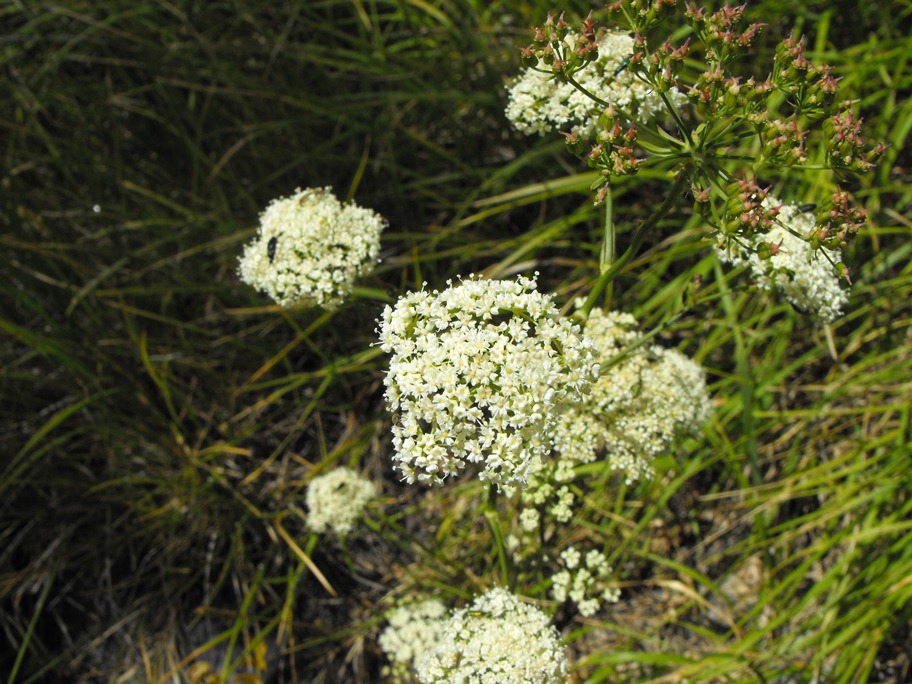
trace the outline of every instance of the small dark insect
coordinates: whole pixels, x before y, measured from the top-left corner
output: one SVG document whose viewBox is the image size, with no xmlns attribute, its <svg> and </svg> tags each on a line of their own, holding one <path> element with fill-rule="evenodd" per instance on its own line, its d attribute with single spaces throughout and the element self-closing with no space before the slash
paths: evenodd
<svg viewBox="0 0 912 684">
<path fill-rule="evenodd" d="M 797 206 L 796 209 L 798 213 L 803 213 L 814 212 L 817 207 L 817 203 L 809 203 L 807 204 L 802 204 Z"/>
<path fill-rule="evenodd" d="M 267 247 L 267 253 L 269 260 L 270 264 L 272 264 L 274 260 L 276 251 L 277 243 L 277 237 L 273 236 L 268 242 Z"/>
<path fill-rule="evenodd" d="M 634 55 L 630 55 L 622 60 L 618 67 L 614 70 L 613 76 L 618 76 L 622 71 L 628 67 Z"/>
</svg>

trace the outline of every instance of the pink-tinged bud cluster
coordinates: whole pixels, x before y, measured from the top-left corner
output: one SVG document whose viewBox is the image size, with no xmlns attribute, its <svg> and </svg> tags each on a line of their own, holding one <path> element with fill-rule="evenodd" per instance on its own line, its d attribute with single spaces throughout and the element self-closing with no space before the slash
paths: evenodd
<svg viewBox="0 0 912 684">
<path fill-rule="evenodd" d="M 679 90 L 652 86 L 639 68 L 634 74 L 635 37 L 619 31 L 604 31 L 599 34 L 597 59 L 571 72 L 566 68 L 557 73 L 547 68 L 525 68 L 508 90 L 507 118 L 523 133 L 543 133 L 555 129 L 565 131 L 568 144 L 574 154 L 584 155 L 584 147 L 578 143 L 581 139 L 591 144 L 601 127 L 599 119 L 606 107 L 613 106 L 625 127 L 630 119 L 642 123 L 669 117 L 669 107 L 680 107 L 686 104 L 686 97 Z M 563 55 L 573 55 L 573 46 L 580 43 L 577 32 L 571 30 L 563 37 L 563 43 L 550 46 L 553 52 Z M 594 30 L 592 19 L 586 19 L 581 30 L 589 34 L 588 43 Z"/>
<path fill-rule="evenodd" d="M 523 64 L 527 67 L 534 68 L 543 64 L 559 77 L 569 76 L 586 64 L 598 59 L 598 42 L 595 29 L 596 24 L 591 12 L 573 32 L 573 42 L 568 46 L 566 39 L 571 32 L 569 24 L 565 21 L 563 12 L 556 20 L 553 14 L 549 13 L 543 26 L 532 28 L 533 42 L 529 45 L 520 49 Z"/>
<path fill-rule="evenodd" d="M 871 169 L 876 161 L 886 149 L 886 145 L 880 144 L 872 147 L 866 142 L 861 133 L 862 118 L 856 119 L 850 108 L 824 121 L 823 128 L 825 135 L 827 158 L 830 165 L 835 168 L 860 173 L 864 173 Z"/>
<path fill-rule="evenodd" d="M 705 8 L 688 5 L 685 14 L 691 21 L 695 34 L 705 47 L 706 69 L 690 87 L 688 94 L 704 115 L 734 115 L 751 123 L 762 124 L 767 116 L 766 95 L 774 88 L 769 80 L 758 82 L 752 77 L 745 80 L 730 73 L 728 67 L 751 42 L 764 25 L 760 23 L 747 24 L 744 20 L 744 5 L 732 7 L 726 4 L 722 9 L 710 14 Z"/>
<path fill-rule="evenodd" d="M 830 264 L 835 273 L 849 282 L 849 269 L 838 258 L 847 243 L 864 225 L 867 213 L 853 204 L 851 196 L 846 191 L 838 191 L 819 204 L 792 206 L 784 204 L 770 194 L 770 188 L 761 188 L 755 180 L 742 180 L 728 184 L 724 191 L 724 207 L 719 211 L 713 208 L 718 205 L 713 186 L 692 185 L 695 210 L 717 229 L 718 246 L 727 253 L 750 251 L 753 259 L 763 262 L 786 252 L 794 251 L 798 242 L 802 253 L 808 254 L 810 259 L 821 259 Z M 800 222 L 794 223 L 791 218 L 798 215 L 803 217 Z M 794 254 L 790 254 L 786 259 L 799 263 Z"/>
<path fill-rule="evenodd" d="M 596 32 L 590 15 L 577 33 L 567 31 L 564 19 L 551 17 L 536 33 L 536 40 L 563 38 L 562 46 L 550 45 L 566 63 L 547 83 L 569 89 L 566 108 L 556 107 L 520 81 L 512 89 L 508 115 L 520 130 L 539 131 L 562 128 L 568 147 L 600 173 L 592 187 L 597 205 L 607 198 L 609 177 L 629 174 L 650 163 L 666 166 L 680 178 L 690 178 L 695 207 L 726 244 L 751 245 L 752 254 L 765 260 L 782 255 L 790 246 L 768 234 L 777 223 L 778 204 L 765 201 L 767 192 L 754 181 L 730 182 L 744 173 L 735 167 L 752 167 L 750 174 L 772 172 L 808 164 L 818 149 L 826 153 L 825 166 L 838 172 L 868 172 L 886 147 L 865 142 L 860 119 L 851 110 L 853 102 L 839 103 L 839 81 L 828 66 L 810 60 L 803 37 L 793 34 L 777 45 L 773 65 L 765 79 L 740 74 L 748 48 L 764 25 L 746 18 L 745 5 L 724 5 L 718 10 L 682 2 L 682 13 L 691 24 L 694 38 L 676 45 L 656 28 L 677 3 L 670 0 L 617 0 L 606 6 L 612 20 L 628 32 Z M 816 255 L 820 248 L 842 249 L 865 218 L 837 197 L 820 212 L 815 233 L 799 236 Z M 570 72 L 598 40 L 599 59 L 573 77 Z M 658 106 L 646 106 L 646 98 L 626 97 L 619 86 L 647 88 Z M 694 79 L 682 63 L 694 64 L 694 50 L 706 66 Z M 612 51 L 612 61 L 603 58 L 610 43 L 622 40 Z M 589 106 L 581 117 L 578 99 Z M 654 115 L 657 110 L 668 114 L 664 120 Z M 546 68 L 533 75 L 549 77 Z M 603 80 L 588 78 L 593 73 Z"/>
<path fill-rule="evenodd" d="M 708 108 L 711 112 L 717 110 L 719 105 L 715 96 L 715 84 L 725 84 L 726 78 L 720 66 L 716 64 L 715 68 L 710 68 L 700 74 L 698 78 L 688 91 L 689 96 Z"/>
<path fill-rule="evenodd" d="M 725 208 L 723 231 L 727 236 L 739 236 L 745 238 L 749 238 L 759 233 L 765 233 L 772 229 L 779 211 L 779 207 L 765 202 L 771 188 L 761 188 L 755 179 L 737 181 L 728 185 L 726 189 L 727 202 Z"/>
<path fill-rule="evenodd" d="M 711 188 L 707 187 L 705 188 L 701 188 L 696 186 L 692 186 L 691 190 L 693 194 L 695 202 L 700 204 L 704 204 L 709 202 L 711 197 Z"/>
<path fill-rule="evenodd" d="M 841 251 L 827 246 L 821 241 L 822 229 L 815 216 L 801 206 L 785 204 L 771 195 L 762 202 L 767 208 L 776 212 L 776 217 L 771 229 L 747 239 L 730 239 L 725 235 L 720 235 L 716 246 L 717 254 L 725 262 L 748 267 L 752 279 L 760 290 L 780 293 L 796 308 L 814 315 L 825 323 L 837 319 L 848 302 L 847 293 L 840 288 L 839 277 L 847 278 L 848 270 L 841 260 Z"/>
<path fill-rule="evenodd" d="M 825 115 L 825 109 L 834 103 L 838 87 L 838 79 L 833 76 L 828 65 L 816 65 L 805 56 L 804 38 L 796 39 L 791 35 L 777 46 L 772 80 L 777 89 L 788 94 L 797 112 L 812 119 L 818 119 Z"/>
<path fill-rule="evenodd" d="M 564 136 L 565 142 L 568 148 L 573 154 L 580 155 L 583 151 L 583 144 L 580 135 L 575 132 L 565 132 L 561 131 L 560 134 Z"/>
<path fill-rule="evenodd" d="M 883 147 L 872 148 L 863 143 L 859 123 L 848 110 L 835 116 L 838 82 L 827 65 L 816 65 L 806 56 L 805 39 L 790 35 L 777 46 L 772 73 L 766 80 L 758 82 L 751 78 L 744 81 L 729 72 L 729 66 L 760 29 L 762 24 L 744 25 L 744 6 L 726 6 L 713 13 L 689 5 L 685 13 L 692 21 L 695 34 L 706 47 L 707 66 L 688 90 L 688 95 L 699 113 L 708 119 L 724 118 L 750 125 L 760 137 L 759 161 L 764 165 L 779 168 L 808 163 L 807 139 L 812 129 L 823 133 L 829 167 L 861 173 L 870 169 Z M 745 136 L 734 135 L 730 123 L 723 128 L 732 136 L 724 140 L 699 140 L 703 145 L 719 147 L 735 144 Z"/>
<path fill-rule="evenodd" d="M 645 41 L 640 51 L 635 52 L 631 59 L 631 63 L 642 63 L 648 79 L 659 91 L 666 92 L 677 87 L 677 75 L 683 63 L 690 51 L 690 39 L 677 48 L 668 39 L 654 52 L 650 54 L 645 50 Z"/>
<path fill-rule="evenodd" d="M 743 82 L 741 77 L 729 75 L 718 63 L 714 63 L 698 76 L 687 92 L 688 96 L 695 102 L 700 110 L 706 114 L 737 112 L 739 116 L 754 124 L 763 124 L 769 119 L 766 103 L 766 97 L 772 90 L 772 84 L 768 81 L 757 82 L 752 76 Z"/>
<path fill-rule="evenodd" d="M 640 162 L 635 155 L 634 148 L 637 138 L 637 131 L 633 123 L 624 128 L 615 117 L 617 113 L 612 106 L 602 116 L 600 120 L 603 125 L 597 136 L 597 143 L 590 151 L 587 156 L 587 160 L 590 166 L 602 171 L 602 175 L 606 178 L 610 175 L 625 175 L 635 173 Z"/>
<path fill-rule="evenodd" d="M 771 163 L 787 166 L 806 163 L 808 158 L 804 143 L 808 132 L 800 129 L 797 118 L 786 119 L 775 118 L 765 123 L 761 137 L 765 144 L 762 154 L 763 159 Z"/>
<path fill-rule="evenodd" d="M 743 26 L 743 16 L 746 5 L 734 6 L 725 5 L 719 10 L 710 14 L 702 7 L 698 8 L 688 4 L 685 13 L 708 40 L 707 58 L 723 60 L 727 57 L 728 48 L 745 47 L 750 45 L 753 39 L 765 24 L 755 22 L 747 26 Z"/>
<path fill-rule="evenodd" d="M 591 10 L 587 17 L 582 21 L 577 35 L 576 46 L 576 51 L 578 56 L 585 61 L 594 61 L 598 56 L 598 42 L 596 38 L 595 31 L 596 23 L 592 16 Z"/>
<path fill-rule="evenodd" d="M 831 195 L 827 202 L 822 205 L 816 216 L 817 231 L 808 240 L 816 250 L 822 246 L 832 250 L 840 250 L 844 248 L 848 237 L 857 233 L 864 224 L 867 216 L 865 210 L 854 206 L 851 202 L 851 196 L 846 191 L 837 191 Z"/>
<path fill-rule="evenodd" d="M 618 0 L 607 5 L 607 9 L 615 15 L 613 19 L 626 28 L 643 34 L 664 20 L 677 4 L 677 0 Z"/>
</svg>

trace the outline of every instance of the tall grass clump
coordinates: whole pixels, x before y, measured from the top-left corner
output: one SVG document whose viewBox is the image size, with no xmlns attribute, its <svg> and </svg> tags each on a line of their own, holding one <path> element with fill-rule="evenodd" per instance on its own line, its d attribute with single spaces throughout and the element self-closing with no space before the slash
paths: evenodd
<svg viewBox="0 0 912 684">
<path fill-rule="evenodd" d="M 743 6 L 626 0 L 607 4 L 456 0 L 332 0 L 296 3 L 10 2 L 0 10 L 2 169 L 0 185 L 0 682 L 709 682 L 903 682 L 912 677 L 912 473 L 911 99 L 909 3 L 756 2 Z"/>
</svg>

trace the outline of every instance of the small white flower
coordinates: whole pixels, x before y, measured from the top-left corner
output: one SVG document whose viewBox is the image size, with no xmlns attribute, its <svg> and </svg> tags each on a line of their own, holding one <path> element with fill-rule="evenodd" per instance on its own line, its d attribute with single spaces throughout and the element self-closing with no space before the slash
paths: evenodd
<svg viewBox="0 0 912 684">
<path fill-rule="evenodd" d="M 469 608 L 458 611 L 445 623 L 442 636 L 433 650 L 426 651 L 418 656 L 416 666 L 418 677 L 423 684 L 449 684 L 457 682 L 470 682 L 476 684 L 554 684 L 567 681 L 568 663 L 556 631 L 545 614 L 535 607 L 522 603 L 505 589 L 495 588 L 475 600 Z"/>
<path fill-rule="evenodd" d="M 560 558 L 565 568 L 552 575 L 551 597 L 560 603 L 569 599 L 575 603 L 582 616 L 589 617 L 597 611 L 603 602 L 612 603 L 617 602 L 620 593 L 615 589 L 606 588 L 605 584 L 610 577 L 612 570 L 602 552 L 593 549 L 586 553 L 584 561 L 581 553 L 575 547 L 571 546 L 562 552 Z"/>
<path fill-rule="evenodd" d="M 575 569 L 578 565 L 582 557 L 579 551 L 574 547 L 570 546 L 561 553 L 561 558 L 567 568 L 571 570 Z"/>
<path fill-rule="evenodd" d="M 556 500 L 551 507 L 549 512 L 557 522 L 566 524 L 572 518 L 574 511 L 573 507 L 576 501 L 576 497 L 568 486 L 563 486 L 556 492 Z"/>
<path fill-rule="evenodd" d="M 415 659 L 418 655 L 434 648 L 442 637 L 447 610 L 441 602 L 434 598 L 420 602 L 398 606 L 387 615 L 388 625 L 378 639 L 379 646 L 391 662 L 390 674 L 395 682 L 409 682 Z"/>
<path fill-rule="evenodd" d="M 373 270 L 378 258 L 381 233 L 386 226 L 386 221 L 374 212 L 351 203 L 343 206 L 328 188 L 297 190 L 292 196 L 275 200 L 262 213 L 257 237 L 245 247 L 239 266 L 240 278 L 284 307 L 315 306 L 331 309 L 338 307 L 350 294 L 355 281 Z"/>
<path fill-rule="evenodd" d="M 593 462 L 604 451 L 611 468 L 625 472 L 629 482 L 652 473 L 652 459 L 668 450 L 676 440 L 690 433 L 696 433 L 709 414 L 710 401 L 701 367 L 675 350 L 667 350 L 657 346 L 627 348 L 641 338 L 632 315 L 614 312 L 605 313 L 595 308 L 589 315 L 585 333 L 593 340 L 602 362 L 609 365 L 587 395 L 577 402 L 566 402 L 554 432 L 554 444 L 560 459 L 581 463 Z"/>
<path fill-rule="evenodd" d="M 569 587 L 572 581 L 572 575 L 568 570 L 564 569 L 559 571 L 552 576 L 551 581 L 552 581 L 551 594 L 552 598 L 557 602 L 562 603 L 567 600 Z"/>
<path fill-rule="evenodd" d="M 379 331 L 382 349 L 393 354 L 385 380 L 387 403 L 399 420 L 392 427 L 395 460 L 406 481 L 439 484 L 471 463 L 480 466 L 479 479 L 499 485 L 524 484 L 529 471 L 551 448 L 550 432 L 555 420 L 555 405 L 566 397 L 580 397 L 598 371 L 591 343 L 581 336 L 578 326 L 558 317 L 550 296 L 535 291 L 535 280 L 522 277 L 511 281 L 465 280 L 442 291 L 418 291 L 400 298 L 395 307 L 384 310 Z"/>
<path fill-rule="evenodd" d="M 768 208 L 780 206 L 777 222 L 769 232 L 755 234 L 749 250 L 732 243 L 727 246 L 717 245 L 717 253 L 722 260 L 737 266 L 748 266 L 758 288 L 764 291 L 780 291 L 791 304 L 800 310 L 817 315 L 823 322 L 831 322 L 840 316 L 849 299 L 841 286 L 833 265 L 841 261 L 841 252 L 823 247 L 815 254 L 810 244 L 794 234 L 805 236 L 813 232 L 817 224 L 813 214 L 799 212 L 796 206 L 783 204 L 774 196 L 767 196 L 763 204 Z M 778 245 L 778 252 L 767 259 L 760 259 L 755 249 L 763 243 Z"/>
<path fill-rule="evenodd" d="M 537 530 L 540 522 L 540 515 L 537 509 L 533 508 L 524 508 L 520 515 L 520 525 L 525 532 L 533 532 Z"/>
<path fill-rule="evenodd" d="M 360 516 L 365 505 L 378 494 L 377 487 L 373 482 L 363 479 L 357 472 L 345 467 L 339 467 L 325 474 L 315 477 L 309 484 L 306 496 L 306 502 L 309 512 L 308 521 L 311 528 L 316 532 L 331 530 L 339 535 L 349 533 Z"/>
<path fill-rule="evenodd" d="M 550 74 L 526 68 L 509 88 L 506 116 L 518 130 L 527 134 L 544 133 L 553 129 L 569 129 L 584 138 L 593 138 L 598 128 L 598 120 L 603 108 L 571 84 L 554 79 Z M 622 32 L 608 31 L 600 38 L 598 49 L 598 58 L 574 74 L 574 79 L 587 90 L 613 105 L 644 121 L 667 115 L 665 106 L 659 94 L 637 78 L 630 69 L 623 69 L 615 75 L 622 62 L 633 54 L 633 37 Z M 683 106 L 687 100 L 683 93 L 672 89 L 666 95 L 676 107 Z M 564 40 L 571 50 L 576 42 L 576 34 L 569 32 Z"/>
</svg>

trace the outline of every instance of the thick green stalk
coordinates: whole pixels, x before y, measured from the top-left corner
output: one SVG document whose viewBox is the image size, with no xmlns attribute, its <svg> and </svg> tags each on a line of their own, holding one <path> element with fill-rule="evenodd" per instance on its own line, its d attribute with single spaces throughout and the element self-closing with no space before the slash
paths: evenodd
<svg viewBox="0 0 912 684">
<path fill-rule="evenodd" d="M 645 240 L 647 233 L 656 226 L 672 207 L 687 183 L 687 178 L 686 174 L 680 174 L 662 204 L 650 217 L 639 225 L 634 232 L 631 243 L 625 252 L 606 269 L 602 271 L 592 290 L 588 296 L 582 308 L 577 314 L 585 319 L 594 307 L 608 285 L 621 270 L 637 255 Z"/>
<path fill-rule="evenodd" d="M 612 264 L 615 258 L 616 236 L 615 228 L 613 220 L 613 207 L 612 192 L 610 184 L 605 186 L 607 192 L 604 201 L 604 231 L 600 259 L 599 270 L 600 274 L 605 272 Z"/>
<path fill-rule="evenodd" d="M 689 146 L 693 146 L 693 140 L 690 134 L 690 130 L 681 118 L 679 113 L 663 91 L 656 89 L 667 109 L 674 119 L 679 132 L 683 139 L 685 139 Z"/>
</svg>

